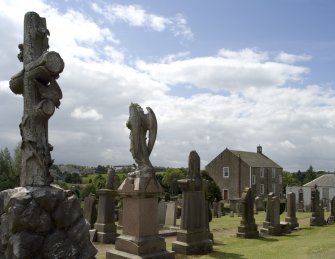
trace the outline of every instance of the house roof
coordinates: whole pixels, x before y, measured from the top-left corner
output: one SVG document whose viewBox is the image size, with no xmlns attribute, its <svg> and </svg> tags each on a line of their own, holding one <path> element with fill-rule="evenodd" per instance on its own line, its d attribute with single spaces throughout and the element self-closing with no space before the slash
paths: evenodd
<svg viewBox="0 0 335 259">
<path fill-rule="evenodd" d="M 279 168 L 283 168 L 263 154 L 254 152 L 239 151 L 235 150 L 229 150 L 236 156 L 242 158 L 240 159 L 249 165 L 249 166 L 254 167 L 264 167 Z"/>
<path fill-rule="evenodd" d="M 315 184 L 319 187 L 335 187 L 335 174 L 325 174 L 309 182 L 302 186 L 309 187 L 314 187 L 315 185 Z"/>
</svg>

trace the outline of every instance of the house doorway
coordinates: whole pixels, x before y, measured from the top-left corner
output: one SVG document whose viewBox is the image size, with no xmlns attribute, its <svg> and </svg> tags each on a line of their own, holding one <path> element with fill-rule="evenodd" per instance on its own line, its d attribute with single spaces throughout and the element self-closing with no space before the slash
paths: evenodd
<svg viewBox="0 0 335 259">
<path fill-rule="evenodd" d="M 228 201 L 229 199 L 229 193 L 227 189 L 223 189 L 223 199 L 224 201 Z"/>
</svg>

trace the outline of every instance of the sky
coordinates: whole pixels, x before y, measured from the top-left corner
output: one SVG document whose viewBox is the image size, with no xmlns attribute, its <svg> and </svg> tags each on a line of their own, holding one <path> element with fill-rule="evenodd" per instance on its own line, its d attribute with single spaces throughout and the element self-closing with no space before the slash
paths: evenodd
<svg viewBox="0 0 335 259">
<path fill-rule="evenodd" d="M 315 170 L 335 171 L 335 36 L 333 28 L 335 21 L 335 2 L 328 0 L 214 0 L 210 1 L 184 0 L 85 1 L 81 0 L 0 0 L 0 149 L 7 147 L 12 151 L 20 140 L 19 125 L 23 111 L 23 98 L 12 93 L 8 87 L 10 78 L 23 68 L 17 58 L 18 50 L 17 45 L 23 41 L 23 20 L 25 12 L 34 11 L 46 18 L 50 35 L 49 40 L 50 50 L 58 52 L 65 61 L 65 68 L 58 81 L 63 93 L 60 107 L 49 121 L 49 141 L 54 147 L 52 154 L 56 164 L 76 164 L 92 166 L 132 164 L 133 160 L 129 148 L 129 131 L 126 126 L 129 104 L 133 102 L 154 109 L 158 123 L 158 133 L 156 143 L 150 158 L 154 166 L 187 167 L 189 151 L 196 150 L 200 156 L 202 168 L 226 148 L 255 152 L 259 144 L 264 148 L 262 152 L 288 171 L 306 170 L 311 164 Z"/>
</svg>

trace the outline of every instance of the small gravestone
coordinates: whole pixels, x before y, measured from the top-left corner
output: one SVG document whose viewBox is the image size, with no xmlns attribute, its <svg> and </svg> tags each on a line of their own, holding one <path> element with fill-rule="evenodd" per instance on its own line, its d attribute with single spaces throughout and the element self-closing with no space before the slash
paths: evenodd
<svg viewBox="0 0 335 259">
<path fill-rule="evenodd" d="M 327 221 L 329 225 L 330 224 L 334 224 L 335 222 L 335 196 L 334 196 L 331 201 L 330 215 Z"/>
<path fill-rule="evenodd" d="M 172 201 L 166 203 L 166 214 L 164 227 L 166 228 L 175 227 L 176 225 L 176 217 L 177 215 L 176 202 Z"/>
<path fill-rule="evenodd" d="M 106 243 L 114 243 L 117 236 L 115 221 L 115 197 L 117 193 L 113 188 L 114 188 L 113 184 L 115 175 L 115 171 L 113 169 L 109 169 L 107 175 L 107 181 L 106 188 L 98 190 L 97 193 L 99 195 L 98 212 L 97 220 L 93 227 L 97 230 L 96 237 L 97 242 L 108 244 Z"/>
<path fill-rule="evenodd" d="M 216 197 L 215 200 L 214 200 L 212 205 L 213 213 L 213 218 L 217 218 L 218 216 L 218 203 Z"/>
<path fill-rule="evenodd" d="M 304 202 L 303 193 L 303 189 L 299 189 L 298 194 L 298 207 L 297 211 L 300 212 L 304 212 Z"/>
<path fill-rule="evenodd" d="M 167 209 L 167 205 L 165 201 L 163 200 L 161 200 L 158 204 L 158 223 L 160 227 L 164 226 L 165 222 L 166 215 Z"/>
<path fill-rule="evenodd" d="M 89 196 L 85 197 L 84 202 L 84 206 L 83 211 L 85 219 L 89 222 L 91 228 L 95 227 L 94 226 L 94 224 L 97 218 L 97 200 L 95 195 L 91 193 Z"/>
<path fill-rule="evenodd" d="M 261 232 L 265 234 L 277 236 L 282 234 L 282 228 L 280 224 L 280 201 L 278 197 L 273 194 L 272 192 L 268 194 L 266 209 L 266 218 L 264 222 L 263 223 L 263 227 L 261 228 Z"/>
<path fill-rule="evenodd" d="M 219 201 L 218 204 L 218 218 L 221 218 L 223 215 L 223 211 L 224 203 L 221 201 Z"/>
<path fill-rule="evenodd" d="M 316 184 L 311 190 L 311 209 L 312 215 L 310 219 L 310 226 L 321 226 L 325 225 L 324 211 L 322 206 L 320 202 L 320 195 Z"/>
<path fill-rule="evenodd" d="M 299 227 L 299 224 L 297 220 L 296 213 L 296 200 L 295 193 L 291 192 L 290 191 L 287 195 L 287 217 L 285 218 L 285 222 L 288 222 L 291 229 L 295 229 Z"/>
<path fill-rule="evenodd" d="M 237 237 L 246 238 L 258 238 L 259 236 L 259 232 L 257 229 L 257 224 L 255 223 L 254 212 L 254 198 L 252 188 L 245 188 L 242 194 L 241 201 L 240 210 L 241 208 L 241 214 L 242 218 L 239 226 L 238 229 Z"/>
<path fill-rule="evenodd" d="M 180 230 L 177 231 L 177 238 L 172 244 L 172 250 L 178 253 L 190 255 L 191 254 L 206 254 L 211 252 L 213 246 L 209 229 L 208 204 L 205 198 L 205 192 L 208 185 L 208 181 L 201 178 L 200 171 L 200 158 L 196 151 L 192 151 L 189 156 L 188 179 L 178 180 L 178 185 L 183 191 L 183 205 Z"/>
</svg>

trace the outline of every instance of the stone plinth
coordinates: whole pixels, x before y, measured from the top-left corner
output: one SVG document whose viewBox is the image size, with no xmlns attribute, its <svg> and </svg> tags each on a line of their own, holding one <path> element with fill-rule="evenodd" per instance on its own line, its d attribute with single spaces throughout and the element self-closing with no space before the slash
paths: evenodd
<svg viewBox="0 0 335 259">
<path fill-rule="evenodd" d="M 107 189 L 101 189 L 96 192 L 99 196 L 98 211 L 97 222 L 93 225 L 97 232 L 97 242 L 106 243 L 114 243 L 117 236 L 115 221 L 115 197 L 117 193 L 116 191 Z"/>
<path fill-rule="evenodd" d="M 107 251 L 106 256 L 107 259 L 118 258 L 151 258 L 156 259 L 163 258 L 174 258 L 174 253 L 166 251 L 166 244 L 164 238 L 158 235 L 159 228 L 158 225 L 158 197 L 161 192 L 161 188 L 155 178 L 152 178 L 145 191 L 134 191 L 134 184 L 131 179 L 127 178 L 119 188 L 119 193 L 123 202 L 123 234 L 116 238 L 115 248 L 110 251 Z"/>
<path fill-rule="evenodd" d="M 177 231 L 177 236 L 176 241 L 172 243 L 172 250 L 178 253 L 190 255 L 191 254 L 204 254 L 212 252 L 212 242 L 209 237 L 211 236 L 206 224 L 206 219 L 208 219 L 205 214 L 208 213 L 208 208 L 206 208 L 204 193 L 203 191 L 184 191 L 183 196 L 183 207 L 181 219 L 181 229 Z"/>
</svg>

